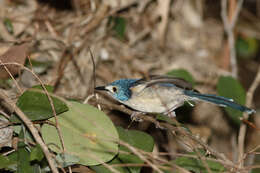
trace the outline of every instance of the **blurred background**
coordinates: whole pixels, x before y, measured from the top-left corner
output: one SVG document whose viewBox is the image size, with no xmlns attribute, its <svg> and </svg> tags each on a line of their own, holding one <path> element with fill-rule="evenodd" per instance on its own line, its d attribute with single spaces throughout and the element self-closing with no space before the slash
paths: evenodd
<svg viewBox="0 0 260 173">
<path fill-rule="evenodd" d="M 224 82 L 230 75 L 238 84 L 242 91 L 235 91 L 237 101 L 245 104 L 245 94 L 252 83 L 258 70 L 260 59 L 259 41 L 260 37 L 260 0 L 223 0 L 219 1 L 205 0 L 61 0 L 57 1 L 47 0 L 0 0 L 0 54 L 3 54 L 15 44 L 22 44 L 22 48 L 13 50 L 16 55 L 29 55 L 31 62 L 26 61 L 26 56 L 14 56 L 13 61 L 23 63 L 28 66 L 32 65 L 35 72 L 45 83 L 54 85 L 56 95 L 79 100 L 84 100 L 93 93 L 93 64 L 90 54 L 90 49 L 95 60 L 96 80 L 97 85 L 103 85 L 120 78 L 140 78 L 152 74 L 167 74 L 182 77 L 192 82 L 197 90 L 203 93 L 225 95 L 225 87 L 230 85 Z M 177 119 L 191 129 L 192 132 L 218 151 L 226 154 L 229 159 L 237 158 L 237 136 L 239 129 L 239 124 L 230 116 L 230 112 L 211 104 L 203 103 L 198 103 L 195 107 L 185 106 L 177 110 Z M 175 153 L 186 149 L 179 143 L 172 134 L 156 129 L 153 124 L 144 122 L 142 123 L 132 123 L 130 128 L 146 131 L 153 136 L 158 150 Z M 257 128 L 249 127 L 246 136 L 246 152 L 260 144 L 260 133 Z M 14 70 L 13 74 L 18 76 L 18 83 L 23 88 L 28 88 L 39 83 L 27 70 L 20 73 Z M 115 124 L 128 127 L 131 119 L 120 111 L 105 110 Z M 6 90 L 12 97 L 17 89 L 10 79 L 2 72 L 0 88 Z M 260 87 L 254 94 L 252 107 L 258 111 L 260 104 Z M 256 115 L 248 119 L 260 128 L 260 117 Z M 232 88 L 226 92 L 233 92 Z"/>
</svg>

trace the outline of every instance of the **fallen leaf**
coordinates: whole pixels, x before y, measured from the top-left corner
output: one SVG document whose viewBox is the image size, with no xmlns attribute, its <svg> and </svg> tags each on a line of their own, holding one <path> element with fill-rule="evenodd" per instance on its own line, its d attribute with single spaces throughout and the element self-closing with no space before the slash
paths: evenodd
<svg viewBox="0 0 260 173">
<path fill-rule="evenodd" d="M 26 59 L 29 45 L 29 43 L 24 43 L 20 45 L 15 45 L 8 49 L 5 53 L 0 56 L 0 62 L 3 63 L 15 63 L 24 64 Z M 20 69 L 21 68 L 15 65 L 6 65 L 7 69 L 9 70 L 12 75 L 15 75 L 19 73 Z M 1 65 L 0 68 L 0 79 L 6 79 L 10 78 L 10 75 L 9 75 L 4 67 L 4 66 Z"/>
</svg>

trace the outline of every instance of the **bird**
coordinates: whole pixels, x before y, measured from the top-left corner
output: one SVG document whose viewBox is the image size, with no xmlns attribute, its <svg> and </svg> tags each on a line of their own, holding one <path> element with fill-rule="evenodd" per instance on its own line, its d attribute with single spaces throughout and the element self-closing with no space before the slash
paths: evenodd
<svg viewBox="0 0 260 173">
<path fill-rule="evenodd" d="M 134 110 L 133 114 L 130 116 L 133 120 L 138 113 L 161 113 L 167 115 L 171 117 L 176 117 L 175 110 L 186 102 L 193 106 L 192 102 L 203 101 L 211 103 L 218 105 L 222 107 L 230 107 L 237 110 L 250 114 L 255 113 L 255 110 L 239 104 L 232 99 L 212 94 L 203 94 L 193 88 L 192 84 L 181 78 L 168 76 L 164 75 L 151 75 L 146 78 L 136 79 L 120 79 L 108 84 L 104 86 L 99 86 L 95 88 L 95 90 L 104 91 L 107 93 L 113 98 L 124 105 Z"/>
</svg>

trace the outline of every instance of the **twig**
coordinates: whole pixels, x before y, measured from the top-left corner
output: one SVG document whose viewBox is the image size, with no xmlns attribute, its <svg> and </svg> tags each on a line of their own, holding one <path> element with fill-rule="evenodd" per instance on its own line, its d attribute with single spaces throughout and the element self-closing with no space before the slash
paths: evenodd
<svg viewBox="0 0 260 173">
<path fill-rule="evenodd" d="M 16 86 L 20 93 L 21 95 L 23 92 L 23 91 L 20 87 L 15 79 L 9 70 L 4 63 L 0 60 L 0 65 L 3 66 L 6 71 L 10 77 L 11 77 L 14 82 L 15 86 Z"/>
<path fill-rule="evenodd" d="M 243 0 L 238 0 L 236 7 L 236 8 L 229 21 L 227 11 L 227 0 L 222 0 L 221 3 L 221 15 L 223 22 L 225 31 L 227 34 L 228 38 L 229 54 L 231 70 L 232 76 L 236 78 L 237 76 L 238 71 L 237 68 L 237 64 L 235 48 L 234 44 L 235 42 L 234 32 L 233 31 L 238 18 L 240 12 L 242 8 Z"/>
<path fill-rule="evenodd" d="M 137 156 L 144 161 L 155 170 L 159 173 L 163 173 L 158 167 L 146 158 L 134 147 L 127 143 L 122 141 L 119 141 L 119 144 L 122 145 L 126 147 L 130 150 Z"/>
<path fill-rule="evenodd" d="M 41 80 L 33 71 L 21 64 L 17 63 L 1 63 L 0 65 L 2 66 L 9 65 L 13 65 L 18 66 L 24 69 L 25 70 L 29 71 L 39 82 L 41 85 L 50 103 L 53 113 L 53 114 L 55 118 L 55 123 L 58 133 L 59 138 L 62 146 L 63 151 L 65 151 L 64 141 L 62 135 L 61 136 L 61 131 L 59 126 L 56 113 L 52 98 L 51 99 L 50 95 L 47 90 L 45 86 Z"/>
<path fill-rule="evenodd" d="M 35 139 L 42 149 L 47 160 L 52 171 L 52 172 L 57 173 L 58 173 L 58 170 L 53 159 L 51 158 L 51 154 L 48 149 L 48 148 L 45 143 L 44 143 L 37 130 L 34 126 L 32 122 L 27 117 L 16 105 L 16 104 L 12 102 L 5 93 L 2 92 L 4 91 L 0 91 L 0 100 L 5 102 L 8 105 L 5 105 L 7 109 L 11 111 L 14 110 L 21 120 L 23 121 L 30 131 Z"/>
<path fill-rule="evenodd" d="M 243 162 L 244 157 L 244 153 L 245 141 L 246 131 L 247 127 L 246 124 L 242 123 L 239 130 L 238 142 L 239 154 L 239 166 L 241 169 L 244 165 L 244 160 Z M 260 83 L 260 64 L 259 66 L 258 71 L 256 76 L 254 80 L 247 93 L 246 100 L 246 106 L 251 107 L 253 99 L 253 95 L 254 95 L 256 89 Z M 249 116 L 248 114 L 244 113 L 243 115 L 243 119 L 247 120 Z"/>
<path fill-rule="evenodd" d="M 180 133 L 181 135 L 189 137 L 191 139 L 200 145 L 213 155 L 229 164 L 233 164 L 232 163 L 229 159 L 227 159 L 225 155 L 216 151 L 202 141 L 197 138 L 190 133 L 186 131 L 181 127 L 175 127 L 171 125 L 168 123 L 159 122 L 154 118 L 150 116 L 142 115 L 138 115 L 141 119 L 154 123 L 156 126 L 163 127 L 167 129 L 172 131 L 176 131 Z M 104 106 L 112 110 L 118 110 L 127 114 L 127 115 L 131 115 L 132 113 L 132 111 L 126 108 L 119 105 L 112 104 L 104 100 L 99 99 L 98 102 Z"/>
<path fill-rule="evenodd" d="M 89 83 L 93 81 L 93 92 L 95 93 L 94 87 L 95 89 L 96 85 L 96 66 L 93 53 L 92 52 L 90 47 L 88 47 L 90 55 L 90 56 L 92 63 L 92 75 Z M 91 86 L 89 90 L 91 91 Z"/>
</svg>

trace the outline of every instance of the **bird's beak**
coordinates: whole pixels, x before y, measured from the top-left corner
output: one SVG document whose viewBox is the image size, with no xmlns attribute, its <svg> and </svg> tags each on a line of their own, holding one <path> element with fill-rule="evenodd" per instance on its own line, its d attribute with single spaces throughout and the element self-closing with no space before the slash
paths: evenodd
<svg viewBox="0 0 260 173">
<path fill-rule="evenodd" d="M 104 86 L 98 86 L 100 87 L 96 87 L 95 90 L 107 91 L 106 87 Z"/>
</svg>

